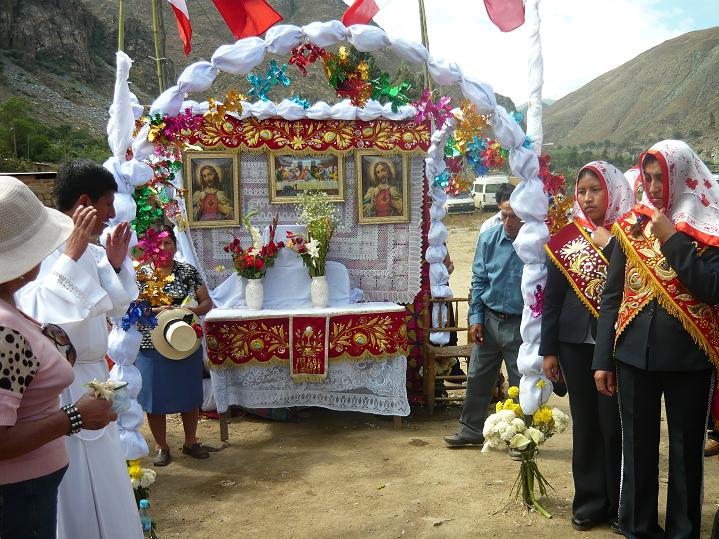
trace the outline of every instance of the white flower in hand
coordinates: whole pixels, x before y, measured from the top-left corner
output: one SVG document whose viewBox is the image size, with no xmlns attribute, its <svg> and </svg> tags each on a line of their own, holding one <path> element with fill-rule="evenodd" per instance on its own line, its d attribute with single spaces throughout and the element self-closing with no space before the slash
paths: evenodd
<svg viewBox="0 0 719 539">
<path fill-rule="evenodd" d="M 320 242 L 314 238 L 305 244 L 307 252 L 308 252 L 313 260 L 319 257 L 319 252 Z"/>
</svg>

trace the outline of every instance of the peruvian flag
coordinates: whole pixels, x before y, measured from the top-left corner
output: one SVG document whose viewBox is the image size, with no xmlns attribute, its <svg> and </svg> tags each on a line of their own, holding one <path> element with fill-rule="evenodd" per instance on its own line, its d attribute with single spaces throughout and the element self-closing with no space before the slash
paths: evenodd
<svg viewBox="0 0 719 539">
<path fill-rule="evenodd" d="M 354 24 L 368 24 L 380 10 L 388 4 L 391 0 L 355 0 L 353 4 L 349 7 L 343 15 L 341 21 L 347 27 Z"/>
<path fill-rule="evenodd" d="M 256 36 L 263 33 L 272 26 L 283 19 L 265 0 L 213 0 L 216 7 L 226 22 L 234 36 L 238 39 L 252 36 Z"/>
<path fill-rule="evenodd" d="M 503 32 L 509 32 L 521 26 L 524 22 L 524 5 L 522 0 L 484 0 L 485 7 L 491 21 Z"/>
<path fill-rule="evenodd" d="M 168 0 L 176 17 L 179 34 L 184 46 L 184 55 L 187 56 L 191 50 L 192 29 L 189 17 L 189 14 L 185 0 Z"/>
</svg>

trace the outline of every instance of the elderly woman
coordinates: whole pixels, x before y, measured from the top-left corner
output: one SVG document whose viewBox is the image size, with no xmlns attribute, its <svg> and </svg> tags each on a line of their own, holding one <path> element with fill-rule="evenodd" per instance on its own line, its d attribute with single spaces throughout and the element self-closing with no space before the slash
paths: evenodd
<svg viewBox="0 0 719 539">
<path fill-rule="evenodd" d="M 201 460 L 209 456 L 208 451 L 197 442 L 196 433 L 202 399 L 203 354 L 201 347 L 188 357 L 178 360 L 167 358 L 154 348 L 149 328 L 138 326 L 143 337 L 136 365 L 142 376 L 143 382 L 138 401 L 147 414 L 148 422 L 156 444 L 156 450 L 153 462 L 154 466 L 164 466 L 170 463 L 171 455 L 166 436 L 166 413 L 181 413 L 185 437 L 182 453 Z M 154 297 L 155 304 L 151 305 L 155 314 L 188 303 L 185 307 L 198 316 L 206 314 L 212 307 L 212 301 L 197 269 L 190 265 L 175 261 L 174 256 L 177 250 L 176 238 L 171 228 L 165 226 L 160 232 L 160 254 L 149 264 L 138 268 L 138 285 L 142 291 L 147 284 L 146 277 L 152 277 L 163 281 L 162 291 L 165 297 Z"/>
<path fill-rule="evenodd" d="M 56 537 L 57 495 L 60 482 L 69 464 L 63 437 L 78 432 L 81 428 L 95 430 L 103 428 L 114 418 L 108 402 L 86 394 L 74 404 L 59 408 L 59 394 L 74 381 L 72 365 L 77 355 L 66 334 L 59 326 L 51 325 L 42 326 L 17 309 L 14 298 L 16 292 L 37 277 L 41 261 L 62 244 L 85 241 L 96 219 L 96 211 L 92 208 L 78 208 L 72 219 L 55 210 L 44 207 L 26 185 L 14 178 L 3 176 L 0 180 L 0 337 L 0 535 L 3 539 Z"/>
</svg>

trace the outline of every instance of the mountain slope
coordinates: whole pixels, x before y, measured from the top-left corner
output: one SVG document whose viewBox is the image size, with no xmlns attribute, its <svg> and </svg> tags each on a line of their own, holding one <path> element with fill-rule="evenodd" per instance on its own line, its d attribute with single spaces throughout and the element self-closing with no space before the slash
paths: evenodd
<svg viewBox="0 0 719 539">
<path fill-rule="evenodd" d="M 619 67 L 601 76 L 561 99 L 546 109 L 544 119 L 545 141 L 563 145 L 578 146 L 609 142 L 612 146 L 643 147 L 665 138 L 682 138 L 699 149 L 707 149 L 717 144 L 719 130 L 719 26 L 708 29 L 688 33 L 658 45 Z"/>
</svg>

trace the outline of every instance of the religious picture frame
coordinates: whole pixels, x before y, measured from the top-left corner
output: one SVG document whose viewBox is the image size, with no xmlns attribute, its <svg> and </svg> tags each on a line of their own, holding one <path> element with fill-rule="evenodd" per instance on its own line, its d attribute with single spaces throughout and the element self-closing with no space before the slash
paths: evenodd
<svg viewBox="0 0 719 539">
<path fill-rule="evenodd" d="M 410 205 L 409 160 L 406 155 L 380 153 L 375 150 L 357 150 L 355 154 L 355 163 L 358 223 L 365 224 L 405 223 L 410 221 Z"/>
<path fill-rule="evenodd" d="M 184 170 L 184 179 L 186 191 L 186 206 L 190 228 L 225 227 L 240 226 L 241 211 L 240 204 L 240 171 L 239 156 L 238 152 L 200 151 L 187 151 L 185 155 Z"/>
<path fill-rule="evenodd" d="M 329 201 L 338 202 L 344 201 L 344 159 L 342 155 L 333 153 L 296 153 L 277 151 L 271 151 L 268 156 L 269 192 L 270 204 L 291 204 L 296 203 L 298 195 L 304 192 L 313 191 L 321 191 L 326 193 Z"/>
</svg>

